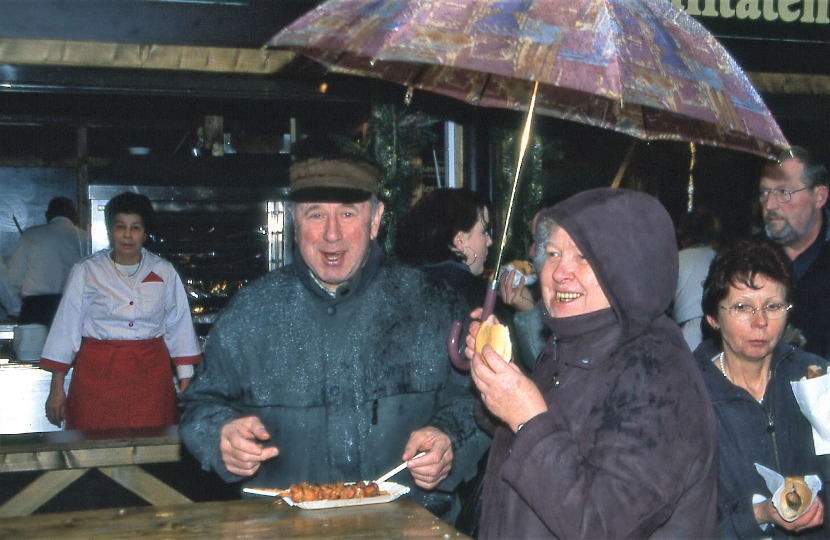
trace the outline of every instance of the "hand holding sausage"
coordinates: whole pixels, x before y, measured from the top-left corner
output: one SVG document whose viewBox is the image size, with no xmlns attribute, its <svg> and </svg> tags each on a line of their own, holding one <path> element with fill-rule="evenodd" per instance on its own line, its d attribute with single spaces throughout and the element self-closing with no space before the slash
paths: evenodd
<svg viewBox="0 0 830 540">
<path fill-rule="evenodd" d="M 504 303 L 512 307 L 518 311 L 527 311 L 533 308 L 534 304 L 534 300 L 532 295 L 525 285 L 526 279 L 524 275 L 521 276 L 518 286 L 513 287 L 513 282 L 516 275 L 516 271 L 512 270 L 508 272 L 504 272 L 499 281 L 499 296 Z"/>
<path fill-rule="evenodd" d="M 783 519 L 773 504 L 771 498 L 765 501 L 754 505 L 754 510 L 756 521 L 760 524 L 770 523 L 783 530 L 794 532 L 799 532 L 817 527 L 823 524 L 824 514 L 824 509 L 822 501 L 817 497 L 813 503 L 804 514 L 800 516 L 793 521 L 789 522 Z"/>
</svg>

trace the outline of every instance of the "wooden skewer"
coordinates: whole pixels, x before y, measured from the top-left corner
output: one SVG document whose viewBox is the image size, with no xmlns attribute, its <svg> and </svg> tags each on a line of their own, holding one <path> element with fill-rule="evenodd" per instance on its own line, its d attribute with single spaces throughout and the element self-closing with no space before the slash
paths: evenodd
<svg viewBox="0 0 830 540">
<path fill-rule="evenodd" d="M 290 491 L 288 490 L 275 489 L 261 488 L 244 488 L 243 492 L 251 494 L 268 496 L 275 497 L 290 497 Z"/>
</svg>

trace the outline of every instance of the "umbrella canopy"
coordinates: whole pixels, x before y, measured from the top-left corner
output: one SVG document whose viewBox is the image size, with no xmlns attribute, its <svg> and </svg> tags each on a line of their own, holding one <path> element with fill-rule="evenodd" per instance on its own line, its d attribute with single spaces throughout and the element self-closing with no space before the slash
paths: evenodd
<svg viewBox="0 0 830 540">
<path fill-rule="evenodd" d="M 463 100 L 473 105 L 524 110 L 529 104 L 535 80 L 540 83 L 535 113 L 621 132 L 645 140 L 677 140 L 729 148 L 777 159 L 790 147 L 762 100 L 733 58 L 705 28 L 667 0 L 329 0 L 288 26 L 269 41 L 270 46 L 288 48 L 320 62 L 335 72 L 381 79 Z"/>
</svg>

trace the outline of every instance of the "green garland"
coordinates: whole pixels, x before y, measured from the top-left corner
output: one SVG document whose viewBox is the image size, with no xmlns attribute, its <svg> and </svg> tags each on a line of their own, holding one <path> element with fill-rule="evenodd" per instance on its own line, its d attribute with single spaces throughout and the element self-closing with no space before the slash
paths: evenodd
<svg viewBox="0 0 830 540">
<path fill-rule="evenodd" d="M 424 166 L 420 156 L 427 150 L 431 151 L 437 139 L 437 134 L 433 128 L 441 120 L 418 113 L 409 113 L 402 107 L 384 104 L 372 106 L 364 141 L 343 140 L 342 142 L 351 152 L 362 155 L 378 164 L 383 172 L 383 177 L 380 183 L 380 194 L 385 206 L 385 213 L 382 221 L 380 243 L 386 254 L 392 254 L 397 229 L 410 210 L 412 194 L 421 186 L 424 173 Z"/>
<path fill-rule="evenodd" d="M 365 137 L 360 140 L 341 137 L 341 143 L 350 151 L 378 163 L 383 172 L 380 188 L 385 210 L 381 231 L 380 243 L 387 255 L 393 252 L 397 228 L 410 212 L 413 196 L 423 188 L 425 167 L 421 156 L 431 153 L 439 137 L 435 128 L 442 120 L 419 113 L 408 112 L 404 107 L 384 104 L 372 106 Z M 562 140 L 533 135 L 527 149 L 502 262 L 517 259 L 526 259 L 530 244 L 530 224 L 533 214 L 542 202 L 549 199 L 555 188 L 544 173 L 546 166 L 563 158 Z M 520 133 L 505 129 L 492 129 L 490 133 L 494 184 L 493 189 L 494 228 L 496 233 L 488 261 L 494 267 L 518 156 Z"/>
<path fill-rule="evenodd" d="M 503 264 L 516 259 L 527 260 L 531 241 L 531 223 L 533 214 L 538 210 L 541 203 L 550 199 L 556 188 L 550 179 L 545 177 L 545 168 L 549 168 L 550 162 L 562 160 L 564 155 L 562 140 L 532 134 L 524 158 L 502 260 Z M 493 129 L 490 134 L 493 144 L 493 162 L 494 166 L 493 183 L 493 205 L 495 217 L 493 221 L 495 228 L 494 247 L 491 251 L 490 260 L 494 266 L 503 229 L 517 164 L 521 133 L 512 130 L 500 129 Z"/>
</svg>

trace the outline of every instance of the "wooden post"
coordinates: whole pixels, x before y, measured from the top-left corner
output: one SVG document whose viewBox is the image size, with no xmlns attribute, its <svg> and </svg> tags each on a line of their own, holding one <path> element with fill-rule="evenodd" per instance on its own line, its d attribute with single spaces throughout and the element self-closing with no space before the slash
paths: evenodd
<svg viewBox="0 0 830 540">
<path fill-rule="evenodd" d="M 87 246 L 91 246 L 90 231 L 90 226 L 91 218 L 88 200 L 89 172 L 88 129 L 86 126 L 79 126 L 76 130 L 76 159 L 77 195 L 78 211 L 80 227 L 87 231 Z M 84 253 L 83 257 L 89 253 Z"/>
</svg>

